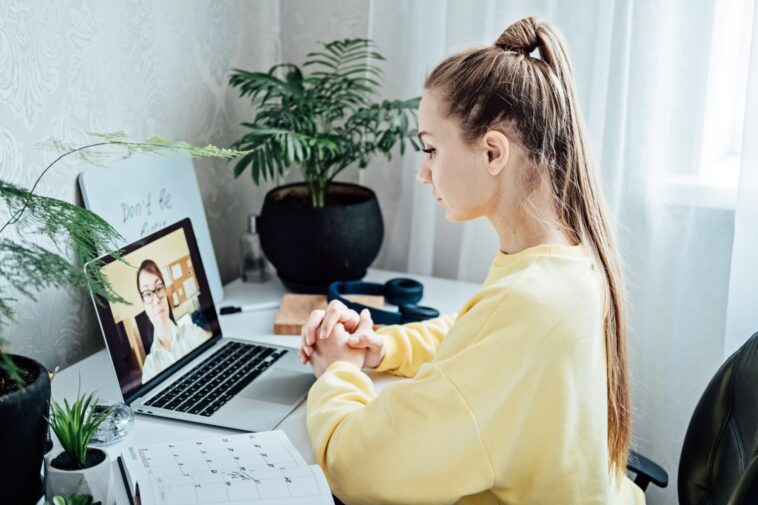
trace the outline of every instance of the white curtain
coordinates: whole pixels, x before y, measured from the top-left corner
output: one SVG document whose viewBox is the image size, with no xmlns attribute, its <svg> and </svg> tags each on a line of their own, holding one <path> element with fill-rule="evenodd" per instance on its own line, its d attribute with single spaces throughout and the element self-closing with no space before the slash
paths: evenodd
<svg viewBox="0 0 758 505">
<path fill-rule="evenodd" d="M 756 323 L 758 308 L 758 262 L 755 258 L 758 250 L 758 144 L 755 140 L 758 136 L 758 9 L 755 9 L 752 17 L 746 16 L 752 23 L 753 34 L 750 49 L 747 82 L 747 93 L 745 103 L 745 116 L 742 137 L 738 193 L 735 214 L 735 224 L 727 314 L 725 356 L 738 348 L 748 334 L 758 331 Z"/>
<path fill-rule="evenodd" d="M 758 299 L 758 262 L 753 260 L 758 243 L 758 148 L 754 140 L 758 131 L 758 42 L 724 53 L 723 38 L 751 32 L 754 23 L 752 1 L 714 3 L 706 0 L 632 1 L 583 0 L 578 2 L 534 1 L 515 2 L 450 0 L 449 1 L 370 1 L 368 31 L 386 57 L 387 96 L 411 97 L 420 94 L 424 76 L 447 54 L 477 44 L 491 44 L 508 24 L 530 14 L 555 22 L 568 40 L 581 107 L 623 256 L 628 295 L 635 420 L 635 448 L 665 466 L 672 482 L 666 490 L 650 489 L 648 503 L 675 504 L 677 470 L 683 437 L 696 401 L 722 360 L 758 329 L 758 318 L 752 304 Z M 448 223 L 426 188 L 414 180 L 421 157 L 420 153 L 393 161 L 393 170 L 371 170 L 362 175 L 362 182 L 378 191 L 389 227 L 377 267 L 481 282 L 498 247 L 497 237 L 484 219 L 459 225 Z M 730 146 L 739 145 L 728 125 L 735 112 L 745 108 L 745 91 L 749 89 L 742 155 L 728 157 Z M 748 52 L 752 61 L 746 88 L 738 76 L 724 75 L 723 68 L 746 70 Z"/>
</svg>

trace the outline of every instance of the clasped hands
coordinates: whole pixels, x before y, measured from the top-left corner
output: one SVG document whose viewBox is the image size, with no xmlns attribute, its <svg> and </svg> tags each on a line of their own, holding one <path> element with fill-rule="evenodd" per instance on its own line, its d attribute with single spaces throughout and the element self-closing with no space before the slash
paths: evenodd
<svg viewBox="0 0 758 505">
<path fill-rule="evenodd" d="M 338 300 L 332 300 L 325 310 L 313 310 L 301 332 L 301 344 L 299 355 L 301 363 L 310 362 L 316 376 L 320 377 L 333 362 L 340 361 L 351 363 L 360 368 L 376 368 L 384 357 L 384 338 L 373 331 L 373 323 L 369 310 L 365 309 L 359 314 L 346 306 Z"/>
</svg>

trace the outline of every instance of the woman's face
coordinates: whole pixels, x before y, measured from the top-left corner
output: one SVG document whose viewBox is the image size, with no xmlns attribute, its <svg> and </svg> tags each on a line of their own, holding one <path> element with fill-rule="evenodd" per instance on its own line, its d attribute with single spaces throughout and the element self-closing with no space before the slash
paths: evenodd
<svg viewBox="0 0 758 505">
<path fill-rule="evenodd" d="M 484 142 L 471 145 L 464 142 L 457 123 L 445 115 L 442 102 L 435 90 L 425 90 L 420 103 L 418 116 L 419 128 L 419 136 L 424 146 L 425 154 L 424 160 L 417 174 L 417 179 L 423 183 L 432 185 L 432 193 L 438 203 L 444 207 L 447 219 L 452 222 L 461 222 L 487 215 L 492 211 L 492 207 L 497 191 L 497 180 L 488 170 L 488 149 Z"/>
<path fill-rule="evenodd" d="M 160 278 L 156 275 L 146 271 L 140 272 L 138 281 L 141 294 L 149 291 L 152 292 L 152 301 L 149 303 L 144 303 L 145 307 L 145 311 L 151 323 L 155 326 L 159 323 L 165 323 L 169 318 L 169 310 L 168 301 L 164 291 L 164 297 L 159 297 L 155 292 L 159 286 L 165 287 Z"/>
</svg>

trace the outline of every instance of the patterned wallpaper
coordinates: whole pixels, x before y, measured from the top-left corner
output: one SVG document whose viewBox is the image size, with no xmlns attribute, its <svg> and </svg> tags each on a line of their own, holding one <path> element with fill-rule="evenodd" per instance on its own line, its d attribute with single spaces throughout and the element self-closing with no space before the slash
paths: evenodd
<svg viewBox="0 0 758 505">
<path fill-rule="evenodd" d="M 236 1 L 72 1 L 64 2 L 11 0 L 0 12 L 0 178 L 28 187 L 55 155 L 38 145 L 53 136 L 75 143 L 88 141 L 87 132 L 124 131 L 137 138 L 155 135 L 201 144 L 228 145 L 241 134 L 239 123 L 248 118 L 251 107 L 226 85 L 229 68 L 266 69 L 281 57 L 281 8 L 296 8 L 278 0 Z M 49 367 L 68 365 L 103 347 L 89 297 L 80 291 L 50 290 L 39 294 L 37 303 L 24 299 L 16 304 L 17 322 L 6 331 L 10 351 L 29 355 Z M 236 278 L 238 269 L 238 238 L 245 228 L 245 214 L 259 210 L 264 193 L 272 184 L 257 189 L 248 179 L 235 180 L 226 161 L 196 161 L 195 165 L 223 282 Z M 84 167 L 79 161 L 62 162 L 46 175 L 37 190 L 42 194 L 81 204 L 75 177 Z M 7 211 L 0 208 L 0 218 L 7 218 Z"/>
</svg>

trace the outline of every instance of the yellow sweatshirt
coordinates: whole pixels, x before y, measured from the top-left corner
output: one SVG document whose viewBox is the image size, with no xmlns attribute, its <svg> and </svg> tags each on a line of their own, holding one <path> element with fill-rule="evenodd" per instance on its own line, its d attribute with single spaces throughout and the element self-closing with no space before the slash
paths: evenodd
<svg viewBox="0 0 758 505">
<path fill-rule="evenodd" d="M 419 323 L 382 327 L 387 354 L 377 369 L 413 379 L 392 382 L 377 395 L 370 378 L 351 363 L 334 362 L 310 389 L 307 406 L 307 424 L 318 464 L 325 470 L 333 493 L 347 504 L 389 503 L 400 504 L 426 503 L 571 505 L 576 504 L 644 504 L 644 495 L 627 477 L 617 484 L 608 471 L 605 346 L 602 320 L 604 297 L 599 271 L 583 246 L 540 245 L 510 255 L 499 252 L 480 291 L 470 298 L 458 313 Z"/>
</svg>

